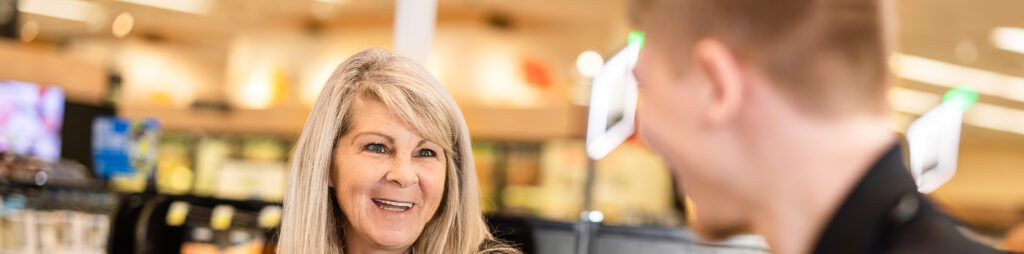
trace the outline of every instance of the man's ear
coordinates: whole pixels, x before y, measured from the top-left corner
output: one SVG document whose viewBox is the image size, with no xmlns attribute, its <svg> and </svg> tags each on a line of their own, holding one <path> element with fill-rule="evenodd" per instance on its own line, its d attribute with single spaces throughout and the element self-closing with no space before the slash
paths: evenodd
<svg viewBox="0 0 1024 254">
<path fill-rule="evenodd" d="M 720 125 L 732 121 L 737 114 L 742 104 L 746 78 L 738 60 L 730 49 L 722 42 L 712 39 L 703 39 L 696 43 L 693 53 L 694 60 L 708 80 L 710 96 L 705 119 L 712 125 Z"/>
</svg>

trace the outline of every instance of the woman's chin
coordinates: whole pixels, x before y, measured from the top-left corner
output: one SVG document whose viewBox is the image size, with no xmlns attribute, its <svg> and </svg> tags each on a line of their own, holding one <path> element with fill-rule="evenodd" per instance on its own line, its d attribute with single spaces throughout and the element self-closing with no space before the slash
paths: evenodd
<svg viewBox="0 0 1024 254">
<path fill-rule="evenodd" d="M 402 231 L 383 231 L 372 233 L 369 238 L 374 244 L 382 248 L 391 249 L 407 249 L 414 243 L 417 238 L 416 235 Z"/>
</svg>

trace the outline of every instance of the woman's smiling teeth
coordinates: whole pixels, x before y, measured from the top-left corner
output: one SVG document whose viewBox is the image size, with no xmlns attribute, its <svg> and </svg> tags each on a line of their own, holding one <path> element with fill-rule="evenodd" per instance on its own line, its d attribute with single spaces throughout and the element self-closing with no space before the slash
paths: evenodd
<svg viewBox="0 0 1024 254">
<path fill-rule="evenodd" d="M 395 201 L 380 199 L 371 199 L 379 208 L 389 211 L 396 212 L 403 212 L 413 207 L 413 203 L 405 202 Z"/>
</svg>

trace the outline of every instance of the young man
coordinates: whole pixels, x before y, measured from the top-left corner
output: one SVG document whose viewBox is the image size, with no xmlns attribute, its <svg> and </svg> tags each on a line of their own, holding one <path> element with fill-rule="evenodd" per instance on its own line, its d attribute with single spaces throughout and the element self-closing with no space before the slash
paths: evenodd
<svg viewBox="0 0 1024 254">
<path fill-rule="evenodd" d="M 916 190 L 915 183 L 905 168 L 896 135 L 889 129 L 886 96 L 888 75 L 882 2 L 875 0 L 638 0 L 633 7 L 634 20 L 646 33 L 646 41 L 634 72 L 640 85 L 641 101 L 638 125 L 645 140 L 670 164 L 683 192 L 689 195 L 696 205 L 694 229 L 706 238 L 719 239 L 748 229 L 765 236 L 774 253 L 986 253 L 995 251 L 966 238 L 956 229 L 952 221 Z"/>
</svg>

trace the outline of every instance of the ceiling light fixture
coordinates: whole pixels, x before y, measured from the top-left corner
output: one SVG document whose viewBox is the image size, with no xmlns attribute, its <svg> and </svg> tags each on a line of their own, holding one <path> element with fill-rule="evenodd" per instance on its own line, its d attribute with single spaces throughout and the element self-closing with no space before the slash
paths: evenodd
<svg viewBox="0 0 1024 254">
<path fill-rule="evenodd" d="M 581 53 L 578 57 L 576 61 L 576 65 L 577 69 L 583 76 L 588 77 L 592 77 L 601 71 L 604 61 L 600 54 L 593 51 L 588 50 Z"/>
<path fill-rule="evenodd" d="M 891 60 L 899 77 L 906 79 L 949 88 L 953 88 L 968 85 L 981 94 L 1024 102 L 1024 78 L 997 73 L 963 66 L 912 55 L 894 53 Z"/>
<path fill-rule="evenodd" d="M 121 0 L 119 1 L 130 3 L 164 9 L 175 11 L 195 14 L 200 15 L 208 15 L 212 9 L 212 2 L 208 0 Z"/>
<path fill-rule="evenodd" d="M 101 6 L 95 3 L 77 0 L 24 0 L 18 2 L 18 10 L 22 12 L 62 19 L 89 23 L 100 22 L 105 16 L 105 9 Z"/>
<path fill-rule="evenodd" d="M 990 33 L 990 38 L 995 47 L 1001 49 L 1018 53 L 1024 54 L 1024 28 L 1012 27 L 996 27 Z"/>
</svg>

